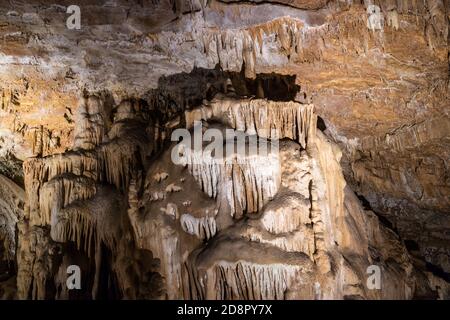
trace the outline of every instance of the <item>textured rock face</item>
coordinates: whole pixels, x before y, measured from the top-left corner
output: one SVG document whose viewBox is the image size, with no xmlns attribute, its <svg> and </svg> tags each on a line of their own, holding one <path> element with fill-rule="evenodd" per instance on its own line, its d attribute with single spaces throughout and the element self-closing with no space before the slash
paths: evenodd
<svg viewBox="0 0 450 320">
<path fill-rule="evenodd" d="M 3 243 L 0 247 L 0 299 L 10 299 L 14 297 L 16 289 L 15 288 L 15 259 L 17 247 L 17 234 L 16 226 L 19 220 L 23 218 L 24 213 L 25 197 L 24 191 L 13 182 L 0 174 L 0 183 L 1 187 L 0 192 L 0 243 Z"/>
<path fill-rule="evenodd" d="M 448 298 L 450 265 L 450 184 L 448 166 L 450 145 L 448 31 L 449 1 L 246 1 L 120 1 L 80 2 L 82 30 L 67 30 L 66 0 L 57 5 L 31 1 L 19 4 L 0 0 L 0 100 L 0 296 L 7 298 L 124 298 L 255 299 Z M 264 141 L 276 142 L 279 151 L 262 155 L 236 152 L 218 161 L 186 148 L 187 162 L 176 165 L 171 158 L 171 132 L 184 127 L 194 132 L 194 121 L 201 121 L 205 129 L 234 129 L 246 136 L 249 148 Z M 79 265 L 84 276 L 81 291 L 66 289 L 67 266 Z M 382 288 L 373 290 L 368 287 L 368 266 L 380 267 Z"/>
</svg>

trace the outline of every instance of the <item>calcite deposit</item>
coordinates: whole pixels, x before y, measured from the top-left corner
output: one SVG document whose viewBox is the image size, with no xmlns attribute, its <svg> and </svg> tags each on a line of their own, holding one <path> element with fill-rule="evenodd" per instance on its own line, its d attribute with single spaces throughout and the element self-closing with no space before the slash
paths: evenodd
<svg viewBox="0 0 450 320">
<path fill-rule="evenodd" d="M 226 0 L 80 1 L 80 29 L 69 28 L 67 8 L 72 1 L 0 1 L 0 299 L 450 299 L 450 171 L 449 36 L 450 2 L 446 0 L 374 0 L 354 1 L 328 0 L 230 1 Z M 80 288 L 69 287 L 67 280 L 74 265 L 80 269 Z"/>
</svg>

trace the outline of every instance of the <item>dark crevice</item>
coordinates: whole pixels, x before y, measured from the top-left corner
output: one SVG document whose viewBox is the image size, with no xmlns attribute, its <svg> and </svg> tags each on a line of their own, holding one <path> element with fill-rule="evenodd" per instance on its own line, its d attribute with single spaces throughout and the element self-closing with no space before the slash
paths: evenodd
<svg viewBox="0 0 450 320">
<path fill-rule="evenodd" d="M 296 76 L 271 73 L 269 74 L 258 74 L 255 79 L 246 78 L 244 72 L 245 64 L 240 72 L 233 72 L 223 71 L 218 64 L 214 69 L 195 68 L 189 73 L 180 73 L 168 76 L 161 77 L 158 82 L 158 87 L 147 92 L 142 98 L 148 103 L 149 107 L 161 121 L 166 121 L 180 114 L 185 111 L 201 105 L 204 100 L 209 100 L 213 99 L 215 95 L 219 93 L 232 95 L 241 98 L 264 98 L 275 101 L 293 101 L 301 88 L 296 83 Z"/>
<path fill-rule="evenodd" d="M 305 10 L 315 12 L 322 9 L 326 7 L 326 0 L 323 4 L 319 1 L 317 1 L 317 4 L 312 6 L 302 6 L 290 4 L 293 2 L 291 1 L 286 1 L 276 0 L 272 1 L 268 0 L 263 0 L 257 1 L 247 0 L 243 1 L 239 0 L 216 0 L 219 2 L 223 4 L 228 5 L 244 4 L 257 6 L 260 5 L 265 5 L 269 4 L 272 5 L 276 5 L 290 8 L 300 10 Z"/>
<path fill-rule="evenodd" d="M 240 72 L 224 72 L 231 81 L 234 90 L 237 95 L 243 97 L 249 97 L 264 98 L 275 101 L 293 101 L 300 90 L 300 86 L 296 85 L 296 75 L 284 75 L 273 73 L 267 74 L 265 73 L 257 74 L 255 79 L 246 78 L 245 75 L 245 63 L 244 63 Z"/>
<path fill-rule="evenodd" d="M 369 201 L 362 195 L 356 194 L 360 201 L 364 209 L 365 210 L 369 210 L 375 213 L 379 220 L 382 225 L 396 233 L 401 241 L 401 238 L 397 229 L 387 218 L 373 210 L 371 206 Z M 430 272 L 436 276 L 443 279 L 447 282 L 450 282 L 450 273 L 446 272 L 440 267 L 431 263 L 426 262 L 426 270 Z M 409 239 L 403 241 L 406 248 L 412 255 L 418 258 L 423 261 L 424 259 L 423 255 L 419 254 L 420 250 L 420 246 L 416 241 Z M 415 297 L 416 300 L 421 297 Z M 426 299 L 431 298 L 427 296 Z"/>
<path fill-rule="evenodd" d="M 393 223 L 388 219 L 382 215 L 374 211 L 373 211 L 377 216 L 381 224 L 388 228 L 389 229 L 393 231 L 398 235 L 399 235 L 399 233 L 397 229 Z"/>
<path fill-rule="evenodd" d="M 412 252 L 413 251 L 418 251 L 420 250 L 419 246 L 417 242 L 413 240 L 404 240 L 404 243 L 408 251 Z"/>
<path fill-rule="evenodd" d="M 317 127 L 320 131 L 324 132 L 327 128 L 324 120 L 319 116 L 317 116 Z"/>
<path fill-rule="evenodd" d="M 446 272 L 440 267 L 436 265 L 426 262 L 426 270 L 441 278 L 450 283 L 450 273 Z"/>
<path fill-rule="evenodd" d="M 379 220 L 382 225 L 396 233 L 398 235 L 399 235 L 398 231 L 394 224 L 391 221 L 381 214 L 375 211 L 372 207 L 370 203 L 363 195 L 355 193 L 360 201 L 362 206 L 364 210 L 371 211 L 377 216 Z"/>
<path fill-rule="evenodd" d="M 363 195 L 357 194 L 357 196 L 361 203 L 364 209 L 364 210 L 368 210 L 373 211 L 372 207 L 371 207 L 370 203 Z"/>
</svg>

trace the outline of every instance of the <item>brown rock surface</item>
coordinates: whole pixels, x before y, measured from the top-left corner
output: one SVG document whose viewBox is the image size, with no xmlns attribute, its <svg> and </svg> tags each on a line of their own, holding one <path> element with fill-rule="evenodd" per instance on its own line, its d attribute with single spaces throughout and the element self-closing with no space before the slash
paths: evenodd
<svg viewBox="0 0 450 320">
<path fill-rule="evenodd" d="M 184 275 L 183 262 L 221 282 L 231 283 L 229 290 L 212 297 L 214 285 L 208 283 L 196 293 L 196 298 L 251 298 L 238 295 L 236 274 L 256 269 L 265 275 L 269 264 L 281 264 L 275 275 L 283 280 L 269 288 L 275 296 L 317 298 L 316 282 L 320 284 L 320 297 L 408 298 L 427 295 L 441 282 L 439 296 L 446 297 L 444 279 L 450 280 L 450 178 L 448 165 L 450 145 L 448 24 L 450 1 L 427 0 L 353 1 L 167 1 L 80 1 L 82 30 L 66 29 L 68 0 L 56 4 L 33 0 L 25 2 L 0 1 L 0 173 L 20 184 L 24 182 L 28 209 L 18 225 L 20 251 L 26 252 L 18 262 L 18 297 L 48 298 L 69 297 L 67 292 L 45 292 L 45 282 L 56 279 L 55 289 L 65 283 L 55 271 L 75 261 L 92 271 L 96 264 L 79 250 L 86 232 L 113 219 L 97 208 L 99 203 L 117 214 L 114 219 L 125 221 L 119 230 L 95 236 L 111 250 L 111 241 L 120 240 L 121 253 L 109 262 L 109 276 L 120 275 L 120 297 L 188 297 L 181 288 L 198 283 L 201 274 Z M 300 160 L 285 154 L 280 165 L 281 189 L 270 195 L 272 209 L 262 210 L 262 201 L 253 208 L 262 216 L 246 221 L 234 221 L 231 215 L 221 217 L 215 226 L 211 219 L 217 206 L 194 175 L 176 168 L 156 167 L 155 158 L 169 160 L 165 143 L 173 128 L 191 120 L 183 111 L 200 108 L 204 99 L 223 105 L 219 93 L 242 104 L 251 96 L 311 105 L 319 119 L 318 151 L 289 135 L 303 147 Z M 290 216 L 290 203 L 304 202 L 283 190 L 298 184 L 297 193 L 314 198 L 304 181 L 291 178 L 302 171 L 323 182 L 318 191 L 329 193 L 320 210 L 329 222 L 315 224 L 312 231 L 302 211 L 291 221 L 286 218 L 274 222 L 277 216 Z M 391 287 L 380 293 L 360 288 L 367 262 L 374 258 L 385 262 L 392 258 L 396 267 L 385 264 L 386 275 L 405 285 L 401 291 Z M 269 261 L 229 261 L 223 265 L 219 252 L 207 253 L 221 247 L 228 251 L 248 246 L 250 250 L 267 250 L 273 254 Z M 138 287 L 123 269 L 125 259 L 149 261 L 147 271 L 133 262 L 126 266 L 138 277 L 145 277 L 145 285 Z M 309 292 L 302 292 L 291 286 L 302 271 L 308 274 Z M 184 199 L 187 188 L 174 192 L 181 183 L 173 174 L 182 176 L 200 200 Z M 381 28 L 368 26 L 372 5 L 380 6 Z M 287 237 L 278 237 L 275 231 L 288 226 L 302 231 Z M 156 182 L 148 177 L 170 170 L 168 179 Z M 87 226 L 68 234 L 72 228 L 67 215 L 76 215 L 74 225 Z M 0 203 L 5 199 L 2 191 L 13 182 L 1 178 Z M 102 289 L 93 288 L 84 297 L 102 297 Z M 59 228 L 51 224 L 51 211 L 58 211 Z M 287 267 L 289 260 L 305 267 L 301 272 Z M 107 200 L 108 191 L 123 199 L 114 204 Z M 193 212 L 183 212 L 185 201 L 192 202 Z M 313 250 L 310 239 L 321 235 L 315 242 L 323 248 Z M 180 252 L 169 257 L 162 257 L 169 248 Z M 42 255 L 38 265 L 31 263 L 32 257 Z M 199 253 L 203 238 L 212 238 Z M 252 186 L 241 199 L 253 196 Z M 331 274 L 330 265 L 344 271 Z M 161 260 L 162 270 L 157 268 L 154 257 Z M 315 173 L 309 162 L 318 162 Z M 239 217 L 248 214 L 239 206 Z M 261 290 L 251 297 L 275 297 L 261 295 Z M 229 226 L 225 234 L 213 235 Z M 380 215 L 388 228 L 377 221 Z M 136 238 L 135 243 L 121 234 Z M 224 125 L 233 125 L 220 117 Z M 330 283 L 339 278 L 335 288 Z M 407 241 L 409 254 L 402 242 Z"/>
</svg>

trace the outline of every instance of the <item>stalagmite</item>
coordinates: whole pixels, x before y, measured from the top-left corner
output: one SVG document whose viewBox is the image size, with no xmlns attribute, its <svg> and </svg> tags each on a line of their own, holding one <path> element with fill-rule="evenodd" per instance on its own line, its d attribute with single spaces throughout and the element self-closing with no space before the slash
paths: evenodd
<svg viewBox="0 0 450 320">
<path fill-rule="evenodd" d="M 140 247 L 150 250 L 156 258 L 160 260 L 161 264 L 160 271 L 166 282 L 166 288 L 167 298 L 172 299 L 178 299 L 182 298 L 182 260 L 180 249 L 181 245 L 180 240 L 173 226 L 164 222 L 165 213 L 162 215 L 156 215 L 143 221 L 138 220 L 145 225 L 139 225 L 138 227 L 140 230 L 136 233 L 141 235 L 141 237 L 138 241 Z"/>
</svg>

